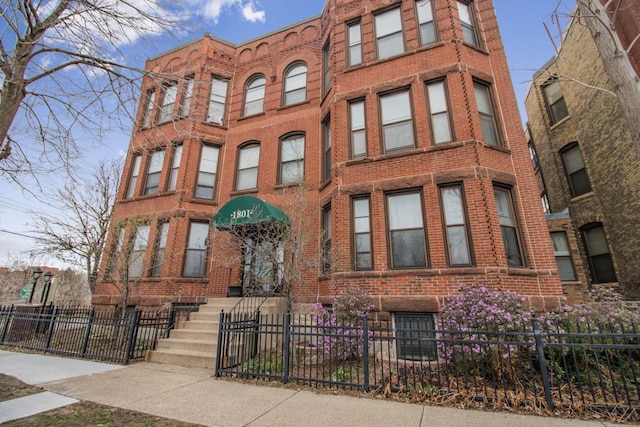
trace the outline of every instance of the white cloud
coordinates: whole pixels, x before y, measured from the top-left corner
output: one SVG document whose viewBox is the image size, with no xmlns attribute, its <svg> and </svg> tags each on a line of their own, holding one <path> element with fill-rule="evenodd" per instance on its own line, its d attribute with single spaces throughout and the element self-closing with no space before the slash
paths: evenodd
<svg viewBox="0 0 640 427">
<path fill-rule="evenodd" d="M 250 22 L 260 22 L 265 23 L 265 10 L 256 11 L 254 2 L 249 2 L 244 5 L 242 9 L 243 15 L 246 20 Z"/>
<path fill-rule="evenodd" d="M 227 9 L 235 8 L 241 12 L 244 19 L 249 22 L 265 22 L 266 14 L 265 10 L 257 10 L 255 2 L 251 0 L 244 2 L 241 0 L 206 0 L 204 7 L 204 11 L 203 15 L 214 22 L 214 24 L 218 22 L 220 15 Z"/>
</svg>

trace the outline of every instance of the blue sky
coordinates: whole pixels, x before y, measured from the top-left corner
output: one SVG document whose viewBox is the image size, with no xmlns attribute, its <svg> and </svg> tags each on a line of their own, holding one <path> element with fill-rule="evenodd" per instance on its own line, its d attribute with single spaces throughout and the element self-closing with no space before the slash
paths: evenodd
<svg viewBox="0 0 640 427">
<path fill-rule="evenodd" d="M 217 37 L 235 43 L 240 43 L 319 14 L 324 6 L 325 0 L 182 0 L 172 12 L 181 18 L 188 15 L 188 19 L 173 38 L 151 36 L 144 47 L 140 47 L 141 41 L 130 49 L 129 65 L 143 67 L 145 59 L 142 54 L 154 56 L 181 44 L 197 38 L 207 31 Z M 558 31 L 549 14 L 557 8 L 566 15 L 573 9 L 574 0 L 494 0 L 495 7 L 523 123 L 525 122 L 523 101 L 532 76 L 554 53 L 554 48 L 542 23 L 547 25 L 558 40 Z M 30 249 L 34 246 L 32 240 L 12 233 L 27 234 L 33 228 L 29 210 L 48 209 L 31 196 L 26 196 L 18 188 L 4 181 L 0 187 L 0 267 L 17 254 Z M 113 132 L 99 144 L 93 143 L 84 158 L 79 160 L 78 168 L 88 173 L 100 160 L 111 158 L 126 151 L 130 137 L 130 132 Z M 49 192 L 61 183 L 56 177 L 50 176 L 43 180 Z"/>
</svg>

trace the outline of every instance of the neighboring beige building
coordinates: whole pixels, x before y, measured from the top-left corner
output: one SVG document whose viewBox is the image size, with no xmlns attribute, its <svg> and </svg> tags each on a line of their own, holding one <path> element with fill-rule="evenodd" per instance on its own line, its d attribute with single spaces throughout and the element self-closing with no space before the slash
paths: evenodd
<svg viewBox="0 0 640 427">
<path fill-rule="evenodd" d="M 588 29 L 580 20 L 573 20 L 570 24 L 557 57 L 553 58 L 536 73 L 525 103 L 529 124 L 530 149 L 537 175 L 543 206 L 547 212 L 554 248 L 565 293 L 572 295 L 583 292 L 595 285 L 606 284 L 617 285 L 621 293 L 629 299 L 640 299 L 640 153 L 632 138 L 628 123 L 614 90 L 611 76 L 607 74 L 600 54 Z M 638 21 L 630 17 L 640 17 L 640 3 L 634 1 L 619 11 L 616 27 L 621 44 L 629 53 L 629 61 L 638 75 L 638 49 L 633 47 L 633 34 L 638 34 Z"/>
</svg>

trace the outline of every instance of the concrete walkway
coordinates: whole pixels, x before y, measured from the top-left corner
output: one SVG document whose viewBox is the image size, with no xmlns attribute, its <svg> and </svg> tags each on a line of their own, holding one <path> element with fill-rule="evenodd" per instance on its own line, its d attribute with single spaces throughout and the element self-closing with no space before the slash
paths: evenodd
<svg viewBox="0 0 640 427">
<path fill-rule="evenodd" d="M 0 403 L 0 422 L 18 418 L 84 400 L 208 426 L 387 426 L 413 426 L 418 427 L 439 426 L 508 427 L 595 427 L 616 425 L 611 423 L 449 408 L 396 402 L 371 398 L 360 398 L 334 394 L 321 394 L 293 389 L 250 385 L 213 378 L 210 370 L 143 362 L 124 367 L 120 366 L 65 358 L 0 351 L 0 373 L 16 377 L 27 383 L 45 388 L 48 392 Z M 31 413 L 20 414 L 15 408 L 29 409 Z"/>
</svg>

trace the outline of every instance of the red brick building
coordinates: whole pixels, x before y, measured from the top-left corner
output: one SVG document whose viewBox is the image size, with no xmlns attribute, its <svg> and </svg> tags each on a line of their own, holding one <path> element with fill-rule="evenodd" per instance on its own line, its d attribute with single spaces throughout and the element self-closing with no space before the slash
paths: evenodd
<svg viewBox="0 0 640 427">
<path fill-rule="evenodd" d="M 433 0 L 369 1 L 328 0 L 321 15 L 236 46 L 208 35 L 148 61 L 138 116 L 117 201 L 109 255 L 94 298 L 95 305 L 121 303 L 123 275 L 136 286 L 128 287 L 127 304 L 154 306 L 189 297 L 226 296 L 229 285 L 245 283 L 245 276 L 261 266 L 241 249 L 234 255 L 215 242 L 224 231 L 212 230 L 209 223 L 229 200 L 251 194 L 288 214 L 292 224 L 312 236 L 304 247 L 305 259 L 323 261 L 303 271 L 304 279 L 292 285 L 296 304 L 330 300 L 347 286 L 357 286 L 375 296 L 376 309 L 384 313 L 437 313 L 446 296 L 456 293 L 459 283 L 484 282 L 526 295 L 539 309 L 554 305 L 562 290 L 510 78 L 492 1 Z M 123 251 L 131 255 L 125 270 L 117 267 Z"/>
</svg>

